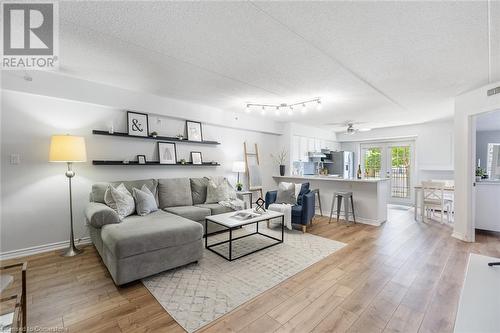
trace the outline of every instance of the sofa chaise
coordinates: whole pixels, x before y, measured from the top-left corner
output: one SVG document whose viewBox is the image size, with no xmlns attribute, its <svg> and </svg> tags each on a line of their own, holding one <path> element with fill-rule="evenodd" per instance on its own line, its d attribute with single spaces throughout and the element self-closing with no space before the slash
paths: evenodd
<svg viewBox="0 0 500 333">
<path fill-rule="evenodd" d="M 132 181 L 119 181 L 108 183 L 98 183 L 93 185 L 90 200 L 85 211 L 86 219 L 91 239 L 116 284 L 120 285 L 170 269 L 198 261 L 202 257 L 204 225 L 205 217 L 232 211 L 232 209 L 215 203 L 205 203 L 207 194 L 208 178 L 178 178 L 174 179 L 152 179 Z M 146 216 L 132 215 L 121 220 L 116 212 L 104 203 L 104 194 L 109 185 L 117 186 L 122 183 L 131 192 L 134 187 L 140 189 L 144 184 L 154 194 L 158 205 L 158 210 Z M 212 233 L 221 230 L 217 225 L 210 224 L 208 232 Z"/>
</svg>

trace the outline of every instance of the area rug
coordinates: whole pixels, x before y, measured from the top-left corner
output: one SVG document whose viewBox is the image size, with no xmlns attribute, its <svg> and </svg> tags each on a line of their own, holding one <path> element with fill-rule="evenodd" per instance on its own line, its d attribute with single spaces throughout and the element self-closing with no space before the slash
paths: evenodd
<svg viewBox="0 0 500 333">
<path fill-rule="evenodd" d="M 142 280 L 144 285 L 174 319 L 188 332 L 193 332 L 301 271 L 338 250 L 347 244 L 294 230 L 285 230 L 285 243 L 277 245 L 230 262 L 205 249 L 203 258 L 197 264 L 193 264 L 158 274 Z M 250 252 L 259 247 L 269 244 L 272 240 L 263 236 L 256 235 L 240 239 L 233 243 L 233 256 Z M 268 229 L 263 222 L 259 227 L 261 232 L 280 238 L 281 229 L 272 226 Z M 235 237 L 248 233 L 254 232 L 256 226 L 247 226 L 235 232 Z M 228 238 L 227 233 L 209 237 L 210 244 Z M 228 248 L 227 244 L 222 244 L 215 249 L 227 255 Z"/>
</svg>

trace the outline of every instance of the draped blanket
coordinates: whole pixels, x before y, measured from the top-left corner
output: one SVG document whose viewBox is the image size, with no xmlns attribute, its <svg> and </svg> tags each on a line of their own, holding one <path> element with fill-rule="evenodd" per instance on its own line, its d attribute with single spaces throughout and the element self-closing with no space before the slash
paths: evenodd
<svg viewBox="0 0 500 333">
<path fill-rule="evenodd" d="M 270 204 L 268 208 L 270 210 L 283 213 L 284 215 L 284 222 L 286 227 L 290 230 L 292 230 L 291 216 L 292 206 L 291 204 Z"/>
<path fill-rule="evenodd" d="M 235 198 L 232 199 L 230 199 L 218 202 L 219 204 L 225 207 L 228 207 L 234 210 L 242 210 L 245 208 L 245 204 L 242 200 Z"/>
</svg>

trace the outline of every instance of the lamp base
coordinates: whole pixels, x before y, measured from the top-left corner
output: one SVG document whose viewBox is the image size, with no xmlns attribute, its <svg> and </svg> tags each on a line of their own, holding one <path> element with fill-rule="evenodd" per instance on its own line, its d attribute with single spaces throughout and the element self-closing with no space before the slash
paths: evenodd
<svg viewBox="0 0 500 333">
<path fill-rule="evenodd" d="M 79 249 L 74 246 L 70 246 L 70 247 L 66 249 L 62 254 L 61 252 L 61 256 L 66 257 L 72 257 L 82 253 L 83 251 L 83 249 Z"/>
</svg>

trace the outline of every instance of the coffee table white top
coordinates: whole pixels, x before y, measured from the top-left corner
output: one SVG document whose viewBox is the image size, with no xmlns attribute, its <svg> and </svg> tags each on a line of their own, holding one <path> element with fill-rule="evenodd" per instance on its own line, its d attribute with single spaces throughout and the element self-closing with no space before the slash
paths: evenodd
<svg viewBox="0 0 500 333">
<path fill-rule="evenodd" d="M 458 333 L 483 332 L 500 332 L 500 322 L 498 317 L 498 313 L 500 306 L 500 266 L 495 266 L 491 267 L 486 264 L 489 262 L 499 262 L 500 258 L 491 257 L 475 254 L 470 254 L 465 280 L 462 291 L 458 308 L 455 325 L 454 332 Z"/>
<path fill-rule="evenodd" d="M 247 209 L 243 210 L 221 214 L 209 216 L 206 217 L 207 220 L 212 221 L 229 228 L 236 227 L 248 224 L 255 223 L 271 219 L 280 217 L 285 215 L 282 213 L 268 210 L 257 217 L 251 219 L 243 220 L 238 219 L 231 217 L 235 214 L 241 212 L 254 213 L 253 209 Z"/>
</svg>

